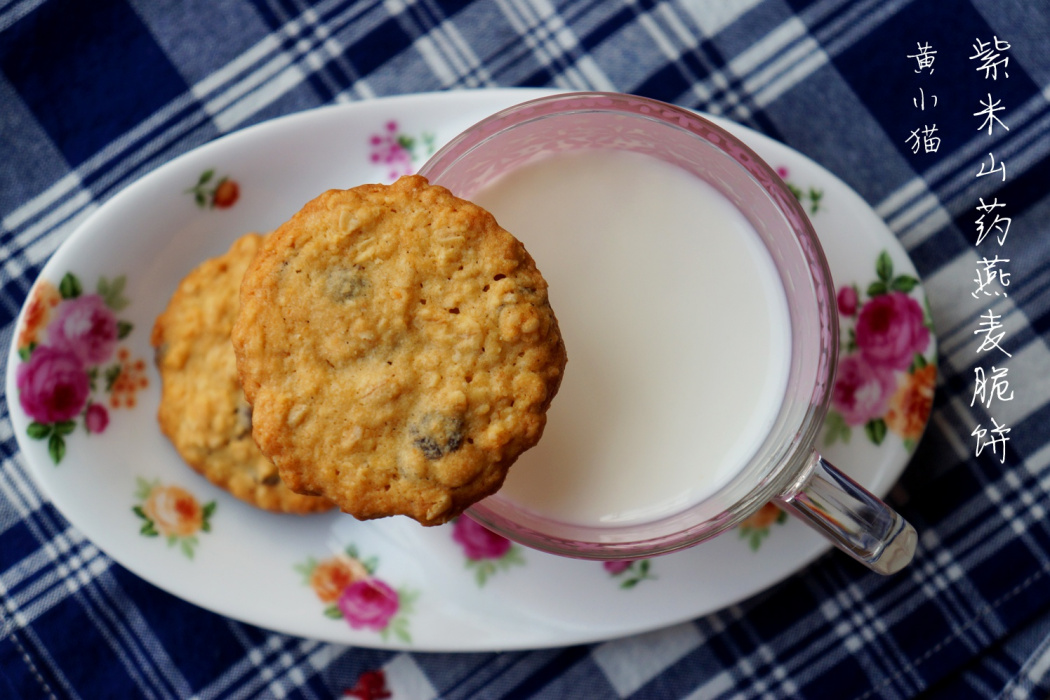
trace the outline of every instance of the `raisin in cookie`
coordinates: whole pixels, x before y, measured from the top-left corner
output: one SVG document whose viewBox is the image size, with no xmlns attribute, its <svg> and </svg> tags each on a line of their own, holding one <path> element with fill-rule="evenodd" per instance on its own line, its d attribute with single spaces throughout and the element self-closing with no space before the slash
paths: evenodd
<svg viewBox="0 0 1050 700">
<path fill-rule="evenodd" d="M 160 426 L 186 462 L 209 480 L 243 500 L 267 510 L 300 513 L 324 511 L 333 507 L 326 499 L 294 493 L 283 484 L 274 465 L 261 454 L 251 438 L 251 409 L 240 388 L 230 334 L 239 306 L 239 287 L 244 271 L 263 239 L 258 234 L 249 234 L 236 241 L 227 253 L 200 265 L 181 281 L 166 310 L 157 318 L 151 336 L 162 381 L 162 395 L 158 416 Z"/>
<path fill-rule="evenodd" d="M 500 227 L 488 212 L 415 175 L 391 185 L 365 185 L 348 190 L 331 190 L 312 201 L 268 238 L 246 273 L 241 290 L 241 311 L 232 333 L 241 380 L 253 409 L 253 434 L 262 451 L 277 464 L 283 481 L 296 491 L 324 496 L 360 520 L 403 513 L 428 526 L 446 522 L 500 487 L 512 462 L 541 438 L 549 406 L 559 386 L 566 360 L 564 344 L 547 296 L 547 285 L 523 245 Z"/>
</svg>

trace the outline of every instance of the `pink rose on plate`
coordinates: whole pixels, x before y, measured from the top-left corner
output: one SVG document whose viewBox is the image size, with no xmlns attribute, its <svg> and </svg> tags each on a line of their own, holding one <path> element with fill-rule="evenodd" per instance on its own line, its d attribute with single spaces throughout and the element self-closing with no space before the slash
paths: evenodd
<svg viewBox="0 0 1050 700">
<path fill-rule="evenodd" d="M 832 405 L 843 417 L 847 425 L 855 426 L 864 424 L 873 419 L 883 416 L 888 407 L 890 398 L 896 388 L 894 374 L 891 370 L 869 364 L 864 357 L 854 354 L 840 359 L 832 392 Z"/>
<path fill-rule="evenodd" d="M 611 560 L 603 562 L 604 569 L 611 575 L 617 575 L 629 569 L 634 560 Z"/>
<path fill-rule="evenodd" d="M 452 538 L 462 546 L 467 557 L 472 560 L 493 559 L 498 559 L 504 556 L 511 547 L 510 540 L 489 530 L 468 517 L 459 517 L 454 521 Z"/>
<path fill-rule="evenodd" d="M 848 286 L 840 289 L 837 296 L 837 303 L 838 309 L 841 315 L 849 317 L 853 316 L 857 312 L 858 296 L 856 288 L 852 286 Z"/>
<path fill-rule="evenodd" d="M 48 424 L 71 420 L 79 413 L 86 403 L 90 389 L 89 381 L 80 358 L 71 351 L 46 346 L 42 346 L 33 351 L 28 361 L 17 367 L 16 381 L 21 405 L 26 414 L 39 423 Z"/>
<path fill-rule="evenodd" d="M 354 582 L 345 588 L 336 603 L 339 609 L 352 628 L 362 628 L 378 631 L 384 630 L 399 609 L 399 597 L 397 592 L 384 582 L 373 578 L 366 578 Z"/>
<path fill-rule="evenodd" d="M 929 329 L 924 325 L 923 311 L 918 302 L 902 292 L 891 292 L 873 297 L 861 310 L 855 328 L 856 343 L 860 353 L 870 365 L 903 371 L 909 368 L 915 354 L 924 352 L 930 341 Z"/>
<path fill-rule="evenodd" d="M 49 327 L 49 344 L 55 347 L 73 352 L 87 365 L 98 364 L 109 360 L 118 341 L 118 323 L 116 318 L 100 295 L 92 294 L 65 301 L 58 308 L 54 319 Z"/>
<path fill-rule="evenodd" d="M 109 416 L 105 407 L 100 404 L 94 403 L 88 405 L 85 415 L 85 426 L 89 433 L 100 433 L 104 432 L 109 422 Z"/>
</svg>

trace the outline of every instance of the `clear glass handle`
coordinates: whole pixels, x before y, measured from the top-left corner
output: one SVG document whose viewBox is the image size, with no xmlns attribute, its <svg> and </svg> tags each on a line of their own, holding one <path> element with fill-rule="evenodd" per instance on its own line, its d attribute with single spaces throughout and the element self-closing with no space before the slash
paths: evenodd
<svg viewBox="0 0 1050 700">
<path fill-rule="evenodd" d="M 831 540 L 837 547 L 879 574 L 892 574 L 901 570 L 912 560 L 917 542 L 917 533 L 905 519 L 814 451 L 805 469 L 789 488 L 774 499 L 777 504 Z"/>
</svg>

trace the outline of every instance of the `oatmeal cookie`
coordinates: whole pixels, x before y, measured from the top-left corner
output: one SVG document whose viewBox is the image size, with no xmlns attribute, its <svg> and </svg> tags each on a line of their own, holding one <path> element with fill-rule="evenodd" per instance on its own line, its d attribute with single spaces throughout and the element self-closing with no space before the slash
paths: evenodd
<svg viewBox="0 0 1050 700">
<path fill-rule="evenodd" d="M 241 289 L 241 311 L 232 333 L 241 380 L 253 408 L 253 433 L 259 447 L 277 464 L 283 481 L 295 491 L 323 495 L 360 520 L 404 513 L 427 526 L 446 522 L 478 500 L 497 491 L 516 458 L 541 438 L 548 408 L 560 384 L 566 360 L 564 344 L 547 295 L 547 285 L 523 245 L 501 228 L 488 212 L 417 176 L 406 176 L 393 185 L 368 185 L 321 194 L 269 237 L 247 271 Z"/>
<path fill-rule="evenodd" d="M 251 436 L 251 409 L 240 388 L 230 335 L 239 305 L 239 285 L 245 269 L 263 239 L 257 234 L 249 234 L 236 241 L 227 253 L 200 265 L 181 281 L 166 310 L 157 318 L 151 336 L 162 381 L 162 395 L 158 416 L 159 424 L 184 460 L 195 470 L 236 497 L 266 510 L 308 514 L 333 508 L 326 499 L 291 492 L 280 480 L 276 467 L 258 450 Z"/>
</svg>

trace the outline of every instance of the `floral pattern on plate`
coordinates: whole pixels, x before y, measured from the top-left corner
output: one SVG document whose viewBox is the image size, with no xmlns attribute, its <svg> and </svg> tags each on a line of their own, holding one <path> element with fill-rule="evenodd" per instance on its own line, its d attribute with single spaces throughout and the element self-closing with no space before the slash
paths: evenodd
<svg viewBox="0 0 1050 700">
<path fill-rule="evenodd" d="M 786 166 L 780 165 L 776 170 L 777 174 L 783 179 L 785 184 L 807 212 L 812 216 L 823 209 L 823 205 L 824 189 L 811 186 L 804 189 L 789 180 L 790 172 Z"/>
<path fill-rule="evenodd" d="M 131 510 L 143 523 L 139 532 L 146 537 L 164 537 L 170 547 L 178 547 L 184 556 L 192 560 L 198 543 L 198 534 L 211 532 L 211 518 L 216 508 L 216 502 L 212 501 L 202 505 L 196 496 L 180 486 L 162 484 L 160 480 L 148 481 L 140 477 L 137 481 L 136 497 L 137 503 Z"/>
<path fill-rule="evenodd" d="M 788 519 L 787 513 L 771 502 L 765 505 L 738 525 L 740 538 L 746 540 L 752 551 L 758 551 L 764 541 L 770 534 L 775 525 L 784 525 Z"/>
<path fill-rule="evenodd" d="M 391 120 L 386 123 L 381 131 L 372 134 L 369 139 L 370 151 L 370 163 L 387 168 L 387 178 L 392 181 L 404 175 L 410 175 L 417 171 L 419 162 L 435 153 L 436 138 L 432 132 L 425 132 L 417 137 L 402 132 L 396 120 Z"/>
<path fill-rule="evenodd" d="M 651 559 L 642 559 L 640 560 L 616 560 L 603 562 L 603 567 L 610 577 L 619 581 L 619 587 L 626 590 L 633 588 L 643 581 L 659 578 L 651 573 Z"/>
<path fill-rule="evenodd" d="M 932 344 L 933 334 L 928 308 L 911 295 L 920 280 L 908 274 L 895 274 L 892 259 L 884 249 L 875 262 L 876 278 L 862 291 L 857 284 L 840 287 L 837 296 L 837 304 L 845 339 L 840 345 L 840 356 L 832 393 L 831 409 L 825 423 L 825 445 L 838 441 L 849 442 L 854 428 L 862 427 L 867 440 L 880 446 L 890 433 L 896 434 L 910 452 L 922 434 L 932 409 L 936 378 L 935 358 L 925 356 Z"/>
<path fill-rule="evenodd" d="M 520 547 L 514 544 L 508 539 L 489 530 L 468 517 L 459 517 L 452 522 L 452 539 L 462 547 L 466 560 L 466 568 L 473 571 L 475 580 L 479 587 L 484 586 L 491 577 L 497 573 L 526 563 Z"/>
<path fill-rule="evenodd" d="M 208 169 L 201 173 L 196 184 L 185 190 L 185 194 L 192 194 L 196 205 L 202 209 L 227 209 L 231 207 L 238 201 L 240 194 L 239 184 L 228 176 L 215 177 L 215 169 Z"/>
<path fill-rule="evenodd" d="M 384 641 L 392 635 L 404 643 L 411 643 L 408 621 L 419 593 L 413 591 L 396 589 L 374 575 L 379 562 L 376 557 L 362 558 L 354 545 L 350 545 L 343 552 L 320 561 L 312 557 L 294 567 L 303 577 L 304 584 L 310 586 L 320 601 L 325 604 L 324 614 L 331 619 L 345 619 L 351 628 L 379 632 Z"/>
<path fill-rule="evenodd" d="M 128 350 L 117 345 L 132 332 L 132 324 L 116 317 L 129 303 L 123 294 L 126 282 L 124 275 L 115 278 L 99 277 L 95 293 L 85 293 L 79 277 L 67 272 L 57 287 L 46 280 L 39 281 L 32 290 L 16 344 L 20 362 L 15 372 L 20 406 L 31 421 L 26 431 L 30 439 L 46 441 L 52 463 L 58 465 L 66 455 L 68 438 L 81 423 L 88 435 L 105 432 L 110 420 L 109 409 L 135 406 L 135 393 L 149 385 L 143 360 L 132 360 Z"/>
</svg>

